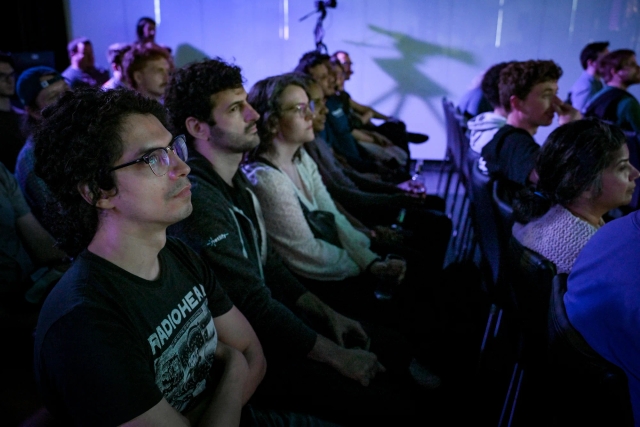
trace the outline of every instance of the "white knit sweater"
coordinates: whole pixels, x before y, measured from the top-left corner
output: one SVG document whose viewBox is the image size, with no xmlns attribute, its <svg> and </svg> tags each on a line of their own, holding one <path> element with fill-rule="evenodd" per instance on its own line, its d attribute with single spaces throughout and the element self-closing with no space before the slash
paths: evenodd
<svg viewBox="0 0 640 427">
<path fill-rule="evenodd" d="M 582 249 L 599 228 L 592 225 L 575 215 L 560 205 L 554 205 L 545 215 L 532 221 L 525 225 L 516 222 L 513 227 L 513 235 L 521 244 L 547 258 L 556 265 L 558 273 L 569 273 L 578 255 Z"/>
<path fill-rule="evenodd" d="M 313 159 L 302 149 L 300 159 L 295 161 L 305 192 L 300 191 L 286 174 L 269 166 L 259 163 L 248 165 L 244 170 L 260 202 L 269 236 L 275 249 L 279 252 L 286 264 L 297 274 L 315 280 L 340 280 L 357 275 L 378 256 L 369 249 L 370 241 L 367 236 L 355 229 L 337 209 L 323 182 Z M 321 210 L 332 212 L 335 217 L 340 240 L 344 249 L 340 248 L 320 239 L 315 238 L 303 214 L 299 199 L 303 202 L 310 211 Z"/>
</svg>

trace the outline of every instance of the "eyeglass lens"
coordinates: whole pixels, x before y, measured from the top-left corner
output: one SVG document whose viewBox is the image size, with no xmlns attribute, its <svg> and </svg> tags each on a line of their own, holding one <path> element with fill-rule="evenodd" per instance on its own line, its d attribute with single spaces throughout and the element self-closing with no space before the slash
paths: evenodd
<svg viewBox="0 0 640 427">
<path fill-rule="evenodd" d="M 174 139 L 170 147 L 157 149 L 150 153 L 148 157 L 148 163 L 154 173 L 158 176 L 163 176 L 168 172 L 170 164 L 170 156 L 168 151 L 170 150 L 174 151 L 181 160 L 186 162 L 188 155 L 188 150 L 185 141 L 184 136 L 180 135 Z"/>
</svg>

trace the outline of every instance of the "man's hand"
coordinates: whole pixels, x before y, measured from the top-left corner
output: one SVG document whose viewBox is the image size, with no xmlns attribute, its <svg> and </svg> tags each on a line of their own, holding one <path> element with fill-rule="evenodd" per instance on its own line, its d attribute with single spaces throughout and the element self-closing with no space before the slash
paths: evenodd
<svg viewBox="0 0 640 427">
<path fill-rule="evenodd" d="M 576 109 L 571 105 L 567 103 L 563 102 L 556 95 L 556 99 L 553 106 L 555 110 L 558 115 L 558 121 L 560 125 L 562 125 L 574 121 L 582 119 L 582 115 L 579 110 Z"/>
<path fill-rule="evenodd" d="M 392 141 L 383 135 L 377 132 L 373 131 L 368 131 L 369 135 L 373 138 L 374 143 L 383 147 L 388 147 L 393 145 Z"/>
<path fill-rule="evenodd" d="M 401 283 L 405 276 L 406 272 L 406 261 L 399 259 L 386 259 L 388 260 L 374 262 L 371 266 L 369 271 L 380 280 L 387 281 L 397 285 Z"/>
<path fill-rule="evenodd" d="M 368 386 L 379 372 L 385 372 L 386 368 L 377 360 L 377 356 L 371 352 L 359 349 L 341 349 L 340 353 L 333 362 L 334 368 L 343 375 L 357 381 L 364 386 Z"/>
<path fill-rule="evenodd" d="M 397 187 L 406 192 L 410 195 L 415 196 L 422 197 L 426 196 L 426 190 L 427 192 L 425 185 L 421 181 L 412 179 L 403 182 L 397 185 Z"/>
<path fill-rule="evenodd" d="M 348 336 L 353 339 L 364 344 L 368 341 L 368 337 L 366 333 L 359 322 L 349 318 L 337 312 L 334 311 L 328 315 L 328 320 L 329 326 L 333 333 L 336 341 L 341 347 L 345 347 L 345 337 Z"/>
</svg>

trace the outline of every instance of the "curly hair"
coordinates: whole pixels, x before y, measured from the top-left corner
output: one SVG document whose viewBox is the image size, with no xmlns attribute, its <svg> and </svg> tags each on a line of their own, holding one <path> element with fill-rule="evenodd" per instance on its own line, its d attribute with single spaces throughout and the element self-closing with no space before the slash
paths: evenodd
<svg viewBox="0 0 640 427">
<path fill-rule="evenodd" d="M 625 135 L 618 127 L 607 124 L 595 118 L 591 118 L 564 124 L 553 131 L 543 145 L 537 159 L 535 167 L 539 177 L 536 187 L 522 190 L 517 194 L 514 203 L 514 217 L 518 222 L 525 223 L 543 215 L 555 204 L 566 206 L 575 200 L 587 190 L 591 189 L 595 198 L 602 193 L 601 173 L 615 161 L 615 154 L 626 142 Z"/>
<path fill-rule="evenodd" d="M 281 111 L 280 98 L 285 89 L 291 85 L 299 86 L 308 94 L 307 87 L 310 81 L 304 74 L 293 72 L 266 78 L 255 83 L 248 94 L 248 103 L 261 115 L 257 122 L 257 126 L 260 143 L 249 155 L 249 160 L 252 160 L 261 155 L 270 152 L 273 148 L 273 142 L 274 130 L 277 126 L 277 122 L 280 117 Z"/>
<path fill-rule="evenodd" d="M 515 61 L 511 61 L 509 62 L 503 62 L 493 65 L 485 72 L 481 82 L 481 89 L 484 96 L 494 108 L 501 106 L 499 89 L 500 75 L 501 71 Z"/>
<path fill-rule="evenodd" d="M 214 107 L 211 96 L 223 91 L 242 87 L 244 82 L 240 67 L 224 62 L 220 57 L 212 59 L 208 59 L 192 63 L 174 71 L 167 86 L 165 93 L 164 104 L 169 112 L 169 118 L 173 131 L 177 134 L 184 134 L 187 139 L 187 145 L 192 146 L 194 138 L 189 133 L 186 128 L 186 118 L 193 117 L 200 121 L 215 125 L 211 113 Z"/>
<path fill-rule="evenodd" d="M 124 54 L 122 60 L 122 66 L 125 79 L 130 86 L 135 89 L 137 85 L 134 78 L 134 73 L 143 69 L 147 62 L 159 59 L 165 59 L 172 65 L 173 61 L 171 56 L 167 49 L 155 44 L 149 43 L 134 43 Z"/>
<path fill-rule="evenodd" d="M 622 69 L 627 63 L 627 61 L 635 55 L 635 51 L 628 49 L 620 49 L 611 52 L 604 56 L 598 61 L 597 68 L 599 74 L 603 77 L 604 81 L 608 83 L 612 78 L 612 72 L 616 72 Z"/>
<path fill-rule="evenodd" d="M 500 103 L 507 112 L 511 111 L 510 99 L 512 95 L 520 99 L 524 100 L 536 84 L 559 80 L 563 73 L 562 68 L 551 60 L 531 60 L 522 62 L 513 62 L 503 69 L 500 74 L 499 90 L 500 96 Z"/>
<path fill-rule="evenodd" d="M 166 114 L 162 105 L 128 89 L 119 89 L 104 91 L 99 88 L 84 88 L 71 92 L 67 92 L 53 105 L 42 110 L 42 119 L 34 135 L 35 173 L 43 179 L 55 200 L 48 210 L 53 224 L 52 234 L 58 238 L 60 247 L 73 257 L 89 244 L 97 229 L 99 221 L 99 210 L 95 206 L 100 197 L 102 191 L 117 191 L 117 183 L 114 176 L 109 170 L 123 153 L 121 132 L 124 121 L 131 114 L 152 114 L 166 127 Z M 87 185 L 91 195 L 91 203 L 87 203 L 79 191 L 79 185 Z"/>
</svg>

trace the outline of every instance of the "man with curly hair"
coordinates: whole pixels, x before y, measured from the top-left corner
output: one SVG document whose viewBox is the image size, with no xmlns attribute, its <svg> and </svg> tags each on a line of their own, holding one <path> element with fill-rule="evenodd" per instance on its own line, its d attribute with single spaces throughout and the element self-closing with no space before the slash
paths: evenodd
<svg viewBox="0 0 640 427">
<path fill-rule="evenodd" d="M 260 343 L 248 322 L 228 298 L 205 263 L 182 242 L 166 237 L 166 227 L 188 216 L 192 211 L 186 147 L 182 136 L 173 137 L 165 127 L 165 111 L 160 104 L 125 88 L 106 91 L 90 88 L 66 93 L 55 105 L 43 111 L 43 120 L 35 137 L 36 173 L 41 176 L 57 200 L 56 225 L 61 246 L 77 257 L 72 266 L 48 296 L 42 308 L 35 337 L 35 373 L 43 401 L 54 417 L 66 425 L 238 425 L 242 408 L 263 378 L 266 366 Z"/>
<path fill-rule="evenodd" d="M 540 148 L 533 137 L 540 126 L 550 126 L 558 113 L 560 125 L 582 117 L 578 111 L 558 98 L 558 81 L 562 74 L 562 69 L 552 60 L 530 60 L 528 61 L 511 63 L 500 72 L 499 92 L 500 102 L 507 114 L 507 122 L 482 149 L 481 153 L 490 174 L 496 178 L 506 180 L 509 187 L 517 188 L 537 182 L 534 166 L 535 160 Z"/>
<path fill-rule="evenodd" d="M 317 414 L 338 422 L 346 422 L 351 425 L 396 413 L 388 408 L 405 407 L 406 390 L 392 393 L 379 385 L 378 379 L 385 369 L 367 346 L 368 336 L 360 323 L 339 314 L 306 289 L 285 265 L 268 240 L 260 205 L 240 167 L 244 154 L 259 144 L 256 124 L 259 116 L 248 102 L 240 68 L 218 58 L 190 64 L 176 71 L 171 78 L 165 99 L 175 131 L 186 134 L 188 143 L 192 148 L 188 162 L 191 168 L 193 215 L 169 228 L 170 234 L 178 236 L 198 251 L 215 271 L 226 291 L 252 324 L 264 346 L 270 365 L 269 374 L 257 394 L 262 399 Z M 399 348 L 394 348 L 394 357 L 411 359 Z M 377 408 L 375 402 L 386 402 Z M 374 347 L 379 343 L 374 336 Z"/>
</svg>

